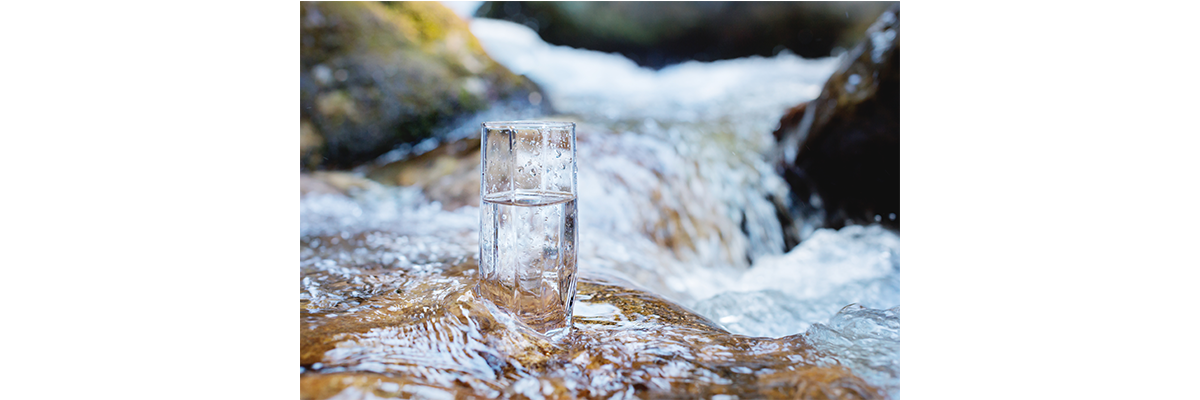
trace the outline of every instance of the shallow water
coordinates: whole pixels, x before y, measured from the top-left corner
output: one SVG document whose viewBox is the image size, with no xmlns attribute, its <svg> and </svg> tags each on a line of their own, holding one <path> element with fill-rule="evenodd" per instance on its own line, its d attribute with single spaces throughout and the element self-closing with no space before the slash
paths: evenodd
<svg viewBox="0 0 1200 400">
<path fill-rule="evenodd" d="M 703 397 L 856 398 L 899 397 L 899 235 L 877 226 L 822 229 L 805 218 L 789 229 L 804 242 L 785 253 L 785 229 L 775 214 L 786 205 L 787 187 L 763 159 L 772 144 L 770 133 L 786 108 L 815 97 L 837 60 L 804 60 L 791 55 L 678 65 L 655 71 L 640 69 L 620 56 L 547 45 L 524 26 L 476 18 L 471 28 L 494 59 L 538 82 L 563 119 L 578 121 L 579 282 L 572 334 L 556 342 L 522 326 L 468 290 L 477 278 L 479 209 L 471 205 L 448 211 L 414 187 L 389 187 L 368 183 L 345 194 L 311 194 L 301 197 L 301 379 L 304 398 L 438 397 Z M 606 80 L 587 79 L 603 71 Z"/>
<path fill-rule="evenodd" d="M 476 297 L 471 287 L 476 280 L 477 263 L 452 244 L 433 240 L 416 241 L 407 235 L 376 231 L 305 238 L 309 242 L 326 243 L 303 250 L 301 309 L 301 379 L 304 398 L 324 398 L 334 396 L 494 397 L 498 396 L 623 398 L 628 395 L 654 397 L 730 395 L 781 398 L 880 398 L 884 393 L 833 360 L 836 353 L 822 352 L 806 334 L 771 339 L 732 335 L 714 323 L 678 305 L 603 273 L 583 274 L 579 282 L 573 330 L 561 339 L 553 340 L 517 322 L 490 303 Z M 406 258 L 415 261 L 385 263 L 364 253 L 382 254 L 415 247 L 428 249 L 424 257 Z M 828 341 L 844 345 L 835 332 Z"/>
</svg>

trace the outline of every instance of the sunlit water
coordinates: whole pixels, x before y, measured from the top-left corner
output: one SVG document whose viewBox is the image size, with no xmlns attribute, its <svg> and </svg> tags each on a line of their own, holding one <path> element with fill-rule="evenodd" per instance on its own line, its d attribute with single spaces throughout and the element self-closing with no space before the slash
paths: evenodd
<svg viewBox="0 0 1200 400">
<path fill-rule="evenodd" d="M 837 60 L 805 60 L 791 55 L 675 65 L 659 71 L 643 70 L 621 56 L 547 45 L 524 26 L 476 18 L 471 29 L 494 59 L 539 83 L 556 109 L 578 123 L 578 261 L 581 275 L 571 337 L 557 341 L 544 338 L 478 298 L 469 288 L 477 281 L 479 209 L 471 206 L 447 212 L 415 188 L 374 186 L 345 195 L 308 195 L 301 198 L 301 272 L 302 390 L 306 397 L 453 397 L 457 395 L 548 397 L 660 397 L 673 393 L 754 397 L 899 397 L 899 235 L 876 226 L 849 226 L 838 231 L 798 225 L 803 242 L 786 254 L 776 210 L 785 205 L 787 187 L 763 159 L 772 144 L 770 133 L 786 108 L 816 96 Z"/>
</svg>

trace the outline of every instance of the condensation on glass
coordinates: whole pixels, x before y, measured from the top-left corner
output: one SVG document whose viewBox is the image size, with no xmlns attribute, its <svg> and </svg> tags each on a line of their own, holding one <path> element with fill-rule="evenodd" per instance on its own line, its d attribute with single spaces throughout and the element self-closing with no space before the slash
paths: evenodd
<svg viewBox="0 0 1200 400">
<path fill-rule="evenodd" d="M 576 290 L 577 253 L 575 124 L 568 122 L 486 122 L 482 129 L 480 252 L 480 282 L 476 289 L 479 295 L 508 311 L 537 331 L 552 335 L 567 332 L 571 326 L 572 307 Z"/>
</svg>

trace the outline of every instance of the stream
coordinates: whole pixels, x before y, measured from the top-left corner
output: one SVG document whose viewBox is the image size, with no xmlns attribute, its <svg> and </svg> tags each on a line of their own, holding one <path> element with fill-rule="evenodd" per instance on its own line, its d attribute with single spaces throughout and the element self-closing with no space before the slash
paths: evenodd
<svg viewBox="0 0 1200 400">
<path fill-rule="evenodd" d="M 573 398 L 899 398 L 899 234 L 878 226 L 850 225 L 838 230 L 821 228 L 815 215 L 800 219 L 791 227 L 802 242 L 785 253 L 785 228 L 776 214 L 787 207 L 788 186 L 765 159 L 775 144 L 771 133 L 787 108 L 816 97 L 840 59 L 804 59 L 789 53 L 714 62 L 685 62 L 656 71 L 640 67 L 620 55 L 549 45 L 524 25 L 476 17 L 469 28 L 494 60 L 536 82 L 559 115 L 545 118 L 577 122 L 579 281 L 573 331 L 562 341 L 545 338 L 473 296 L 478 260 L 479 207 L 445 207 L 415 186 L 386 186 L 365 179 L 347 194 L 309 193 L 300 198 L 301 389 L 304 398 L 476 397 Z M 476 122 L 455 131 L 465 138 L 480 131 Z"/>
</svg>

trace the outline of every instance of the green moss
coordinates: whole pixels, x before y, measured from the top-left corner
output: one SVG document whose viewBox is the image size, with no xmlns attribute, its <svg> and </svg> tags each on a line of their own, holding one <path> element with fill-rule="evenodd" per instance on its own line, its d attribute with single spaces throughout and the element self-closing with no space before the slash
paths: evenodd
<svg viewBox="0 0 1200 400">
<path fill-rule="evenodd" d="M 455 29 L 466 29 L 465 24 L 456 27 L 456 22 L 461 23 L 459 19 L 448 10 L 433 3 L 425 2 L 385 2 L 387 8 L 391 10 L 397 21 L 414 29 L 417 35 L 419 44 L 425 44 L 444 39 L 448 30 Z"/>
<path fill-rule="evenodd" d="M 322 167 L 348 168 L 378 156 L 400 144 L 419 141 L 431 136 L 434 128 L 460 114 L 486 109 L 492 101 L 511 96 L 527 96 L 529 91 L 537 89 L 528 80 L 513 74 L 490 59 L 471 34 L 466 23 L 442 5 L 434 2 L 397 3 L 361 2 L 304 2 L 301 6 L 301 115 L 309 119 L 325 140 Z M 481 79 L 489 90 L 483 94 L 464 89 L 464 83 Z"/>
</svg>

